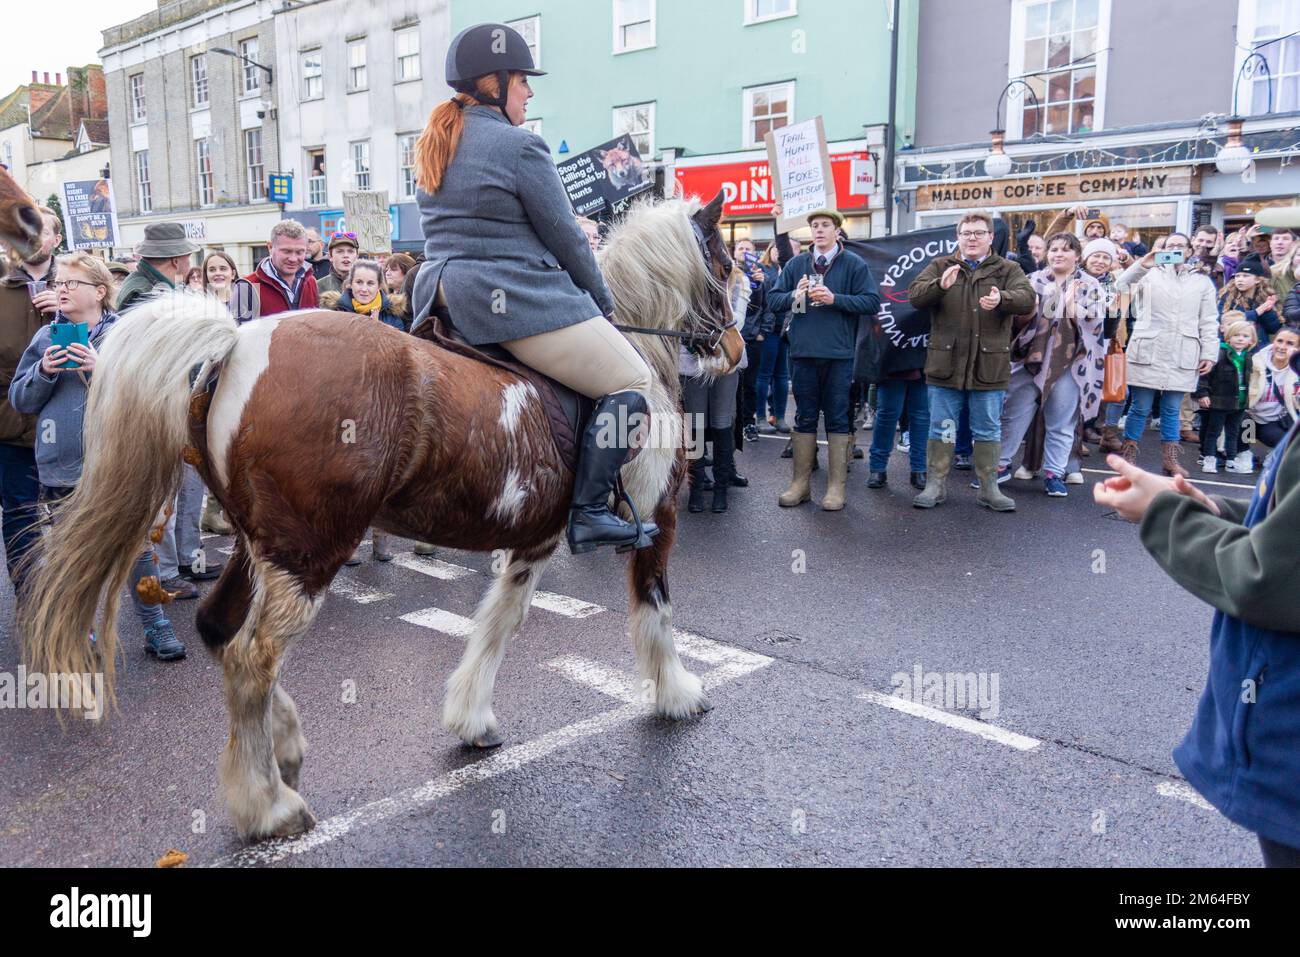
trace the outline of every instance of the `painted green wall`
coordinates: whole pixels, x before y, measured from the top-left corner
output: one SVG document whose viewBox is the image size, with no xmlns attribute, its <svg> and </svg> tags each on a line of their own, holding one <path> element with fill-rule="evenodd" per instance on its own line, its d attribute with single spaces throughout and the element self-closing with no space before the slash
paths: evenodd
<svg viewBox="0 0 1300 957">
<path fill-rule="evenodd" d="M 829 140 L 860 139 L 863 125 L 888 121 L 890 35 L 887 29 L 889 0 L 798 0 L 798 16 L 745 27 L 745 0 L 657 0 L 657 47 L 614 56 L 612 0 L 452 0 L 453 35 L 475 22 L 516 20 L 541 14 L 541 65 L 550 75 L 536 79 L 529 115 L 542 120 L 542 134 L 555 152 L 563 139 L 576 154 L 613 138 L 613 107 L 656 101 L 656 147 L 684 147 L 687 156 L 742 150 L 743 92 L 744 88 L 795 79 L 795 121 L 823 115 Z M 899 130 L 906 137 L 914 127 L 917 18 L 918 0 L 904 0 L 900 35 Z"/>
</svg>

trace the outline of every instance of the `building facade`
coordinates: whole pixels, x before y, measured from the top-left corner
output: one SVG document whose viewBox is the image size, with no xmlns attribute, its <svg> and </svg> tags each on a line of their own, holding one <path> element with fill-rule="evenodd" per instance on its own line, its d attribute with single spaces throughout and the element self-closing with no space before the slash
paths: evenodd
<svg viewBox="0 0 1300 957">
<path fill-rule="evenodd" d="M 854 239 L 883 231 L 885 125 L 889 116 L 893 0 L 717 0 L 707 3 L 674 0 L 481 0 L 452 4 L 452 33 L 481 21 L 507 22 L 526 36 L 545 75 L 534 82 L 529 121 L 560 161 L 628 133 L 668 188 L 711 198 L 721 187 L 728 195 L 726 226 L 730 238 L 771 239 L 772 190 L 762 136 L 771 129 L 822 116 L 831 150 L 839 203 Z M 903 0 L 899 19 L 898 136 L 913 138 L 917 0 Z M 853 159 L 874 161 L 867 194 L 854 196 L 848 184 Z"/>
<path fill-rule="evenodd" d="M 990 0 L 974 18 L 964 0 L 927 0 L 920 24 L 916 139 L 898 158 L 896 196 L 902 228 L 951 224 L 970 209 L 998 209 L 1015 227 L 1032 218 L 1041 232 L 1061 210 L 1079 205 L 1148 236 L 1207 223 L 1229 228 L 1248 223 L 1261 206 L 1292 203 L 1300 188 L 1300 166 L 1293 163 L 1300 141 L 1300 39 L 1300 4 L 1258 0 L 1229 0 L 1190 8 L 1178 0 Z M 1243 137 L 1250 161 L 1218 162 L 1229 135 L 1227 121 L 1235 112 L 1245 119 Z M 992 160 L 994 130 L 1006 130 L 1004 155 Z"/>
<path fill-rule="evenodd" d="M 450 40 L 451 16 L 447 0 L 386 0 L 377 3 L 352 0 L 317 0 L 275 10 L 277 57 L 285 76 L 278 102 L 286 170 L 294 173 L 294 196 L 288 214 L 326 235 L 345 227 L 342 193 L 359 189 L 388 192 L 394 250 L 423 250 L 423 240 L 415 200 L 414 149 L 432 108 L 451 94 L 444 81 L 444 64 Z"/>
<path fill-rule="evenodd" d="M 231 254 L 241 270 L 249 270 L 264 251 L 271 227 L 281 216 L 281 209 L 268 198 L 268 176 L 280 166 L 275 85 L 285 82 L 277 69 L 273 11 L 275 0 L 166 0 L 152 13 L 104 30 L 103 60 L 108 96 L 114 189 L 123 239 L 129 248 L 140 241 L 149 222 L 183 221 L 196 243 Z"/>
</svg>

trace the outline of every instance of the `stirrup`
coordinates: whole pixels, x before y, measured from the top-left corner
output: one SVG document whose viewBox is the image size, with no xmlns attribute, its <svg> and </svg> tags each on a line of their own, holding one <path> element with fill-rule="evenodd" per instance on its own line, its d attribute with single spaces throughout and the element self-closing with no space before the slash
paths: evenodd
<svg viewBox="0 0 1300 957">
<path fill-rule="evenodd" d="M 636 541 L 615 546 L 616 555 L 653 546 L 653 538 L 657 536 L 659 530 L 656 525 L 653 532 L 648 533 L 640 518 L 639 514 L 625 488 L 620 474 L 615 481 L 615 492 L 617 499 L 627 505 L 632 516 L 630 524 L 636 528 L 637 532 Z"/>
</svg>

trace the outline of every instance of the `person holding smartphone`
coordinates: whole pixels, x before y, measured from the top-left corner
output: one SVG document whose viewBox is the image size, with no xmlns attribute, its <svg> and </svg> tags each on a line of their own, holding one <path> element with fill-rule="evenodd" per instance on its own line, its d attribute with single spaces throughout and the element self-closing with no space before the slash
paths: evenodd
<svg viewBox="0 0 1300 957">
<path fill-rule="evenodd" d="M 83 430 L 90 376 L 94 373 L 98 357 L 98 346 L 119 317 L 107 306 L 113 279 L 103 262 L 82 251 L 59 259 L 58 278 L 51 284 L 59 300 L 53 323 L 40 327 L 25 351 L 8 390 L 8 400 L 16 411 L 37 416 L 42 424 L 36 435 L 35 456 L 43 501 L 49 504 L 57 525 L 58 504 L 73 493 L 83 466 Z M 128 579 L 131 597 L 142 626 L 148 652 L 164 662 L 185 658 L 186 650 L 159 606 L 143 605 L 135 589 L 142 578 L 160 575 L 151 549 L 145 547 Z M 60 335 L 61 327 L 72 325 L 75 331 L 71 336 Z M 56 344 L 56 339 L 72 339 L 69 345 Z M 104 501 L 104 508 L 112 508 L 112 501 Z"/>
</svg>

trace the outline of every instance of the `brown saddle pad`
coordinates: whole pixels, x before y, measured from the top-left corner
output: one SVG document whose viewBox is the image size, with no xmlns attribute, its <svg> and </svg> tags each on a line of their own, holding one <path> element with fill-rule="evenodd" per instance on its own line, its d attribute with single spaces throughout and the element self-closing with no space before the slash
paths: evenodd
<svg viewBox="0 0 1300 957">
<path fill-rule="evenodd" d="M 475 346 L 463 341 L 456 330 L 446 309 L 439 307 L 433 310 L 424 321 L 412 328 L 411 334 L 431 342 L 448 351 L 505 370 L 529 382 L 540 396 L 550 424 L 551 437 L 561 460 L 571 472 L 575 472 L 581 436 L 595 407 L 593 401 L 518 361 L 501 347 L 494 345 Z"/>
</svg>

